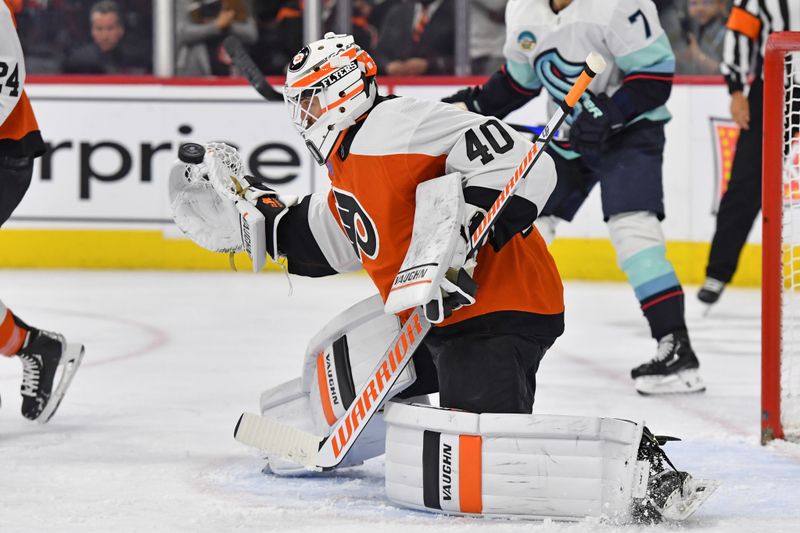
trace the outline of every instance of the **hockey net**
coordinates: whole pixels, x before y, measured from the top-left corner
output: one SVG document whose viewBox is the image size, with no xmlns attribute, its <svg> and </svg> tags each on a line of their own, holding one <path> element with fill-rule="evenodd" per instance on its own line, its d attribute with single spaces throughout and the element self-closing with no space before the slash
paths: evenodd
<svg viewBox="0 0 800 533">
<path fill-rule="evenodd" d="M 761 434 L 763 444 L 775 438 L 800 441 L 800 131 L 800 32 L 772 33 L 767 43 L 764 67 L 763 251 L 762 306 L 762 403 Z"/>
</svg>

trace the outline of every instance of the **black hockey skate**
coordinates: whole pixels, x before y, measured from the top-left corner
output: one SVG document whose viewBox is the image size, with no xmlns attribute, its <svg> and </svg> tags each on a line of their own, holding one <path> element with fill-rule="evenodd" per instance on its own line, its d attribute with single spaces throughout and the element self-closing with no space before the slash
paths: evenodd
<svg viewBox="0 0 800 533">
<path fill-rule="evenodd" d="M 714 480 L 696 480 L 686 472 L 678 471 L 661 448 L 666 442 L 680 440 L 672 437 L 655 436 L 645 426 L 636 460 L 649 462 L 650 468 L 645 497 L 634 499 L 632 517 L 636 522 L 646 524 L 660 523 L 664 520 L 677 521 L 688 519 L 710 496 L 720 484 Z"/>
<path fill-rule="evenodd" d="M 23 417 L 45 424 L 55 413 L 83 357 L 84 349 L 80 344 L 68 344 L 62 335 L 32 328 L 23 346 L 17 354 L 23 365 L 23 379 L 21 387 L 21 394 L 23 398 L 21 410 Z M 54 390 L 53 383 L 60 367 L 62 369 L 61 376 Z"/>
<path fill-rule="evenodd" d="M 705 385 L 699 374 L 699 362 L 690 344 L 688 334 L 685 330 L 672 333 L 659 339 L 656 356 L 652 360 L 633 369 L 631 373 L 637 391 L 641 394 L 646 395 L 701 392 L 705 390 Z"/>
<path fill-rule="evenodd" d="M 703 285 L 697 295 L 698 299 L 705 304 L 712 305 L 718 301 L 725 286 L 725 282 L 709 277 L 707 277 Z"/>
</svg>

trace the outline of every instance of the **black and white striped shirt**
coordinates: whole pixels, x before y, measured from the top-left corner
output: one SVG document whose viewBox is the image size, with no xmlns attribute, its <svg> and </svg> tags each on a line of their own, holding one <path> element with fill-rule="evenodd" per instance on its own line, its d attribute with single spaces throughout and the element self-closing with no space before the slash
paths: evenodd
<svg viewBox="0 0 800 533">
<path fill-rule="evenodd" d="M 728 31 L 725 39 L 723 59 L 721 70 L 727 81 L 730 92 L 743 90 L 749 72 L 761 77 L 763 60 L 767 37 L 771 32 L 788 31 L 800 31 L 800 0 L 735 0 L 727 24 Z"/>
</svg>

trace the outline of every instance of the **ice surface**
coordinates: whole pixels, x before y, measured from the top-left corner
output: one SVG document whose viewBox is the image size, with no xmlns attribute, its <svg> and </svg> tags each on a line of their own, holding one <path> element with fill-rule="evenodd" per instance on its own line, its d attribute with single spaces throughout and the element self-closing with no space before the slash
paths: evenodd
<svg viewBox="0 0 800 533">
<path fill-rule="evenodd" d="M 444 517 L 394 508 L 383 497 L 382 459 L 374 460 L 359 468 L 323 478 L 279 479 L 260 474 L 261 458 L 232 439 L 233 427 L 241 410 L 257 411 L 261 390 L 298 376 L 306 341 L 336 313 L 373 292 L 367 277 L 354 275 L 320 280 L 293 279 L 295 293 L 290 297 L 284 276 L 273 274 L 4 271 L 0 274 L 0 299 L 30 324 L 59 331 L 86 343 L 87 355 L 56 417 L 43 427 L 19 416 L 20 363 L 0 359 L 0 531 L 199 531 L 430 532 L 519 531 L 581 533 L 599 531 L 800 532 L 800 447 L 783 443 L 765 448 L 759 447 L 759 291 L 728 289 L 709 317 L 703 319 L 692 288 L 687 295 L 687 315 L 709 392 L 681 398 L 647 398 L 636 395 L 628 376 L 629 368 L 651 357 L 655 349 L 631 289 L 625 284 L 567 283 L 567 332 L 545 357 L 538 375 L 537 412 L 644 418 L 655 432 L 680 436 L 686 440 L 666 447 L 675 464 L 697 476 L 721 480 L 722 486 L 692 520 L 682 526 L 616 527 L 594 523 L 516 522 Z"/>
</svg>

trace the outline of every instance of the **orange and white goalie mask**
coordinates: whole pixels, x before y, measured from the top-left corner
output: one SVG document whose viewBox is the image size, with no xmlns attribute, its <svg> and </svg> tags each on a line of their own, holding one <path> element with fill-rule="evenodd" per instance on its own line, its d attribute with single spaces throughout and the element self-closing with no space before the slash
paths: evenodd
<svg viewBox="0 0 800 533">
<path fill-rule="evenodd" d="M 329 33 L 323 38 L 304 47 L 294 56 L 288 67 L 284 96 L 292 121 L 298 129 L 312 155 L 319 165 L 325 164 L 339 137 L 345 129 L 352 125 L 371 108 L 377 95 L 377 85 L 375 79 L 377 68 L 375 62 L 366 52 L 356 45 L 352 36 Z"/>
</svg>

